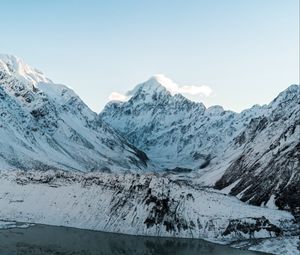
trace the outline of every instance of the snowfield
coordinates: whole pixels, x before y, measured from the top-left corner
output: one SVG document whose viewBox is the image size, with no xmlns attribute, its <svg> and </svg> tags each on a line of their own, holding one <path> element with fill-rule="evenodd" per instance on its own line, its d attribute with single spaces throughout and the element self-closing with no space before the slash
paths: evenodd
<svg viewBox="0 0 300 255">
<path fill-rule="evenodd" d="M 216 192 L 212 189 L 204 188 L 185 180 L 173 179 L 153 174 L 121 174 L 99 173 L 75 173 L 59 171 L 52 171 L 42 172 L 2 171 L 0 175 L 0 219 L 8 221 L 14 221 L 73 227 L 87 229 L 136 235 L 199 238 L 215 242 L 228 244 L 237 241 L 264 238 L 288 236 L 293 234 L 294 222 L 294 217 L 288 212 L 253 206 L 241 202 L 237 198 Z"/>
</svg>

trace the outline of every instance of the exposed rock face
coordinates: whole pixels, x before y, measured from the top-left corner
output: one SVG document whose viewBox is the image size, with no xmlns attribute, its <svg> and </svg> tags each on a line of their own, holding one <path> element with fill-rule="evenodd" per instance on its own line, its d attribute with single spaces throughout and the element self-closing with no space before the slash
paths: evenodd
<svg viewBox="0 0 300 255">
<path fill-rule="evenodd" d="M 292 86 L 286 91 L 282 93 L 270 104 L 272 107 L 270 113 L 263 117 L 259 117 L 252 120 L 244 131 L 240 134 L 238 138 L 245 136 L 241 154 L 234 160 L 231 163 L 220 180 L 216 184 L 216 188 L 222 188 L 235 183 L 230 192 L 230 194 L 238 196 L 242 201 L 246 201 L 252 204 L 261 205 L 275 206 L 281 209 L 291 210 L 299 218 L 300 206 L 300 107 L 299 86 Z"/>
<path fill-rule="evenodd" d="M 72 90 L 63 85 L 54 84 L 40 72 L 30 67 L 14 56 L 0 55 L 0 165 L 1 169 L 58 169 L 88 171 L 142 170 L 147 168 L 148 157 L 118 134 L 102 121 L 97 118 L 97 114 L 91 111 Z"/>
<path fill-rule="evenodd" d="M 246 221 L 238 219 L 236 220 L 231 220 L 225 231 L 224 230 L 223 235 L 228 235 L 232 233 L 239 234 L 241 233 L 248 234 L 253 237 L 256 231 L 265 230 L 268 232 L 275 234 L 277 237 L 282 235 L 284 233 L 283 232 L 280 228 L 273 224 L 267 219 L 264 216 L 260 218 L 255 218 L 247 219 Z"/>
</svg>

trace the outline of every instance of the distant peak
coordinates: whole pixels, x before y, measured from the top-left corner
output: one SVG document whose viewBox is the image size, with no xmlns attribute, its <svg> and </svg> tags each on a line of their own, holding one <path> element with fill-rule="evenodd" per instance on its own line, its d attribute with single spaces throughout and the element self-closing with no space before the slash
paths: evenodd
<svg viewBox="0 0 300 255">
<path fill-rule="evenodd" d="M 143 83 L 137 85 L 134 89 L 129 91 L 127 94 L 128 96 L 132 96 L 143 91 L 144 93 L 148 94 L 152 94 L 158 92 L 166 93 L 173 96 L 177 94 L 181 94 L 180 88 L 178 84 L 177 84 L 172 80 L 163 74 L 155 74 L 146 81 Z"/>
<path fill-rule="evenodd" d="M 6 71 L 11 72 L 17 72 L 21 71 L 22 67 L 24 67 L 26 66 L 21 59 L 14 55 L 4 54 L 0 54 L 0 66 L 6 70 Z"/>
<path fill-rule="evenodd" d="M 172 80 L 163 74 L 155 74 L 146 82 L 148 82 L 157 86 L 161 86 L 162 87 L 166 90 L 173 96 L 180 93 L 178 88 L 179 88 L 178 84 L 177 84 Z"/>
<path fill-rule="evenodd" d="M 163 97 L 167 96 L 171 96 L 180 95 L 185 98 L 199 96 L 203 97 L 207 97 L 211 95 L 212 90 L 209 86 L 203 85 L 185 85 L 181 86 L 174 82 L 169 78 L 162 74 L 156 74 L 149 79 L 145 82 L 138 85 L 132 90 L 127 93 L 127 97 L 141 98 L 144 100 L 151 97 L 157 99 L 158 94 Z"/>
<path fill-rule="evenodd" d="M 17 56 L 10 54 L 0 54 L 0 60 L 4 62 L 19 62 L 21 61 Z"/>
<path fill-rule="evenodd" d="M 52 81 L 45 76 L 42 72 L 32 67 L 27 64 L 21 59 L 18 57 L 14 55 L 6 54 L 0 54 L 0 67 L 10 74 L 16 74 L 35 84 L 40 83 L 38 82 L 52 83 Z"/>
<path fill-rule="evenodd" d="M 173 94 L 168 90 L 168 86 L 171 81 L 172 83 L 172 81 L 163 75 L 155 75 L 153 76 L 145 82 L 137 85 L 134 89 L 127 92 L 127 96 L 133 96 L 142 93 L 148 95 L 152 95 L 155 93 L 164 93 Z"/>
<path fill-rule="evenodd" d="M 300 88 L 300 85 L 296 84 L 293 84 L 289 86 L 285 91 L 288 92 L 286 91 L 291 92 L 299 92 Z"/>
<path fill-rule="evenodd" d="M 176 94 L 176 91 L 178 87 L 178 85 L 169 78 L 162 74 L 155 74 L 157 75 L 153 75 L 149 80 L 150 82 L 151 80 L 156 82 L 162 86 L 167 90 L 173 95 Z"/>
<path fill-rule="evenodd" d="M 279 94 L 271 103 L 271 104 L 276 105 L 283 101 L 285 101 L 292 98 L 296 98 L 296 99 L 300 100 L 300 85 L 294 84 L 292 85 L 291 85 L 286 89 L 280 93 Z"/>
</svg>

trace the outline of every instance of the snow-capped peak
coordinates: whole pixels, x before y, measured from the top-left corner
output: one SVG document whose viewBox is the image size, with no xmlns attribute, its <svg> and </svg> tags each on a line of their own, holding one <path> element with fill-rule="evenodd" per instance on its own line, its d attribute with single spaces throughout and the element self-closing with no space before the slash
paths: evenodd
<svg viewBox="0 0 300 255">
<path fill-rule="evenodd" d="M 124 95 L 117 92 L 113 92 L 109 97 L 110 101 L 111 99 L 110 105 L 116 103 L 124 102 L 129 101 L 136 101 L 144 103 L 152 103 L 157 101 L 157 99 L 161 99 L 163 98 L 167 100 L 171 98 L 175 101 L 190 100 L 194 100 L 188 97 L 198 95 L 207 97 L 212 93 L 212 89 L 208 86 L 204 85 L 199 86 L 191 85 L 187 85 L 181 86 L 176 83 L 169 78 L 162 74 L 156 74 L 146 81 L 137 85 L 133 89 L 129 91 Z"/>
<path fill-rule="evenodd" d="M 149 80 L 143 83 L 138 85 L 132 90 L 127 93 L 127 96 L 132 96 L 143 91 L 145 95 L 146 94 L 150 95 L 159 91 L 162 92 L 167 92 L 167 94 L 169 94 L 173 96 L 177 94 L 182 94 L 186 96 L 193 96 L 197 95 L 204 96 L 206 97 L 211 95 L 212 91 L 212 90 L 209 86 L 205 85 L 179 85 L 173 81 L 169 78 L 162 74 L 156 74 L 158 75 L 153 75 Z"/>
<path fill-rule="evenodd" d="M 161 92 L 173 94 L 171 92 L 172 83 L 173 85 L 177 86 L 173 81 L 163 75 L 154 75 L 149 79 L 145 82 L 137 85 L 134 89 L 127 92 L 127 96 L 134 96 L 142 92 L 145 94 L 149 95 L 153 95 L 154 93 Z"/>
<path fill-rule="evenodd" d="M 36 84 L 40 82 L 48 83 L 52 83 L 52 81 L 45 76 L 42 72 L 28 65 L 21 59 L 16 56 L 12 55 L 4 54 L 0 54 L 0 69 L 3 69 L 10 74 L 16 74 L 22 77 L 28 81 L 34 83 L 32 84 Z"/>
<path fill-rule="evenodd" d="M 88 171 L 98 169 L 105 171 L 138 170 L 143 170 L 147 168 L 148 157 L 128 142 L 115 131 L 98 119 L 97 115 L 70 89 L 66 86 L 53 83 L 40 72 L 26 64 L 17 57 L 8 55 L 0 55 L 0 62 L 0 168 L 15 169 L 56 169 Z"/>
<path fill-rule="evenodd" d="M 162 74 L 156 74 L 151 77 L 149 81 L 152 81 L 157 83 L 164 87 L 165 89 L 171 93 L 171 95 L 174 95 L 178 93 L 177 91 L 178 89 L 178 85 L 169 78 Z"/>
</svg>

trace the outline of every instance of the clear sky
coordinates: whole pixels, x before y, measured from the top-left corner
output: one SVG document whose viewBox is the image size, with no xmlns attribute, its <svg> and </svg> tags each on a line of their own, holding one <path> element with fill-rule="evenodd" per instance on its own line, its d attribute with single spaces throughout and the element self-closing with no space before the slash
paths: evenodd
<svg viewBox="0 0 300 255">
<path fill-rule="evenodd" d="M 112 92 L 124 93 L 154 74 L 160 73 L 164 74 L 180 85 L 200 86 L 205 85 L 210 87 L 213 93 L 208 96 L 195 95 L 189 97 L 209 105 L 220 104 L 226 108 L 238 111 L 256 104 L 267 103 L 283 90 L 293 83 L 299 84 L 299 0 L 134 0 L 109 0 L 103 1 L 77 0 L 1 0 L 0 13 L 0 53 L 10 53 L 18 56 L 31 65 L 41 70 L 55 82 L 66 84 L 73 88 L 92 109 L 98 112 L 102 109 Z"/>
</svg>

